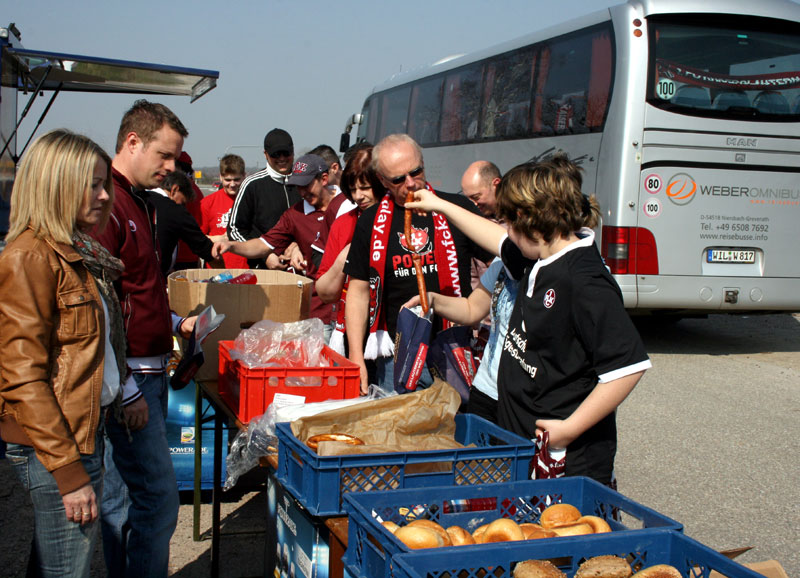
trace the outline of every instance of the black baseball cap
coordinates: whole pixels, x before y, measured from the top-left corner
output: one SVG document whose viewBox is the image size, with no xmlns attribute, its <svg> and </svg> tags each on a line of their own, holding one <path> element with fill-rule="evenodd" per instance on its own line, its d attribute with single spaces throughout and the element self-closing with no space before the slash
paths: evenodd
<svg viewBox="0 0 800 578">
<path fill-rule="evenodd" d="M 287 131 L 277 128 L 275 128 L 268 132 L 264 139 L 264 149 L 267 154 L 271 155 L 283 151 L 292 153 L 294 149 L 292 138 Z"/>
</svg>

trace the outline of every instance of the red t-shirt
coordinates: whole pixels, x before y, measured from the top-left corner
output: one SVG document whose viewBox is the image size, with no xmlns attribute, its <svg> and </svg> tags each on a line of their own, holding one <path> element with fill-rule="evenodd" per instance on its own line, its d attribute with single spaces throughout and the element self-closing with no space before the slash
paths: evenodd
<svg viewBox="0 0 800 578">
<path fill-rule="evenodd" d="M 333 198 L 326 209 L 324 218 L 325 226 L 318 241 L 314 243 L 314 249 L 323 252 L 326 250 L 329 233 L 334 222 L 340 217 L 358 207 L 353 202 L 348 200 L 340 191 Z"/>
<path fill-rule="evenodd" d="M 227 194 L 222 188 L 202 199 L 200 206 L 201 210 L 201 220 L 200 224 L 202 232 L 210 236 L 225 235 L 230 216 L 230 212 L 233 206 L 235 199 Z M 234 269 L 249 269 L 247 259 L 229 252 L 223 255 L 223 259 L 226 267 Z"/>
<path fill-rule="evenodd" d="M 360 211 L 358 209 L 354 209 L 338 217 L 330 228 L 324 254 L 318 270 L 315 277 L 318 279 L 329 270 L 342 250 L 346 246 L 351 242 Z"/>
<path fill-rule="evenodd" d="M 312 248 L 319 240 L 326 226 L 325 221 L 325 212 L 317 210 L 305 201 L 301 200 L 284 212 L 277 224 L 260 238 L 277 254 L 282 254 L 292 242 L 296 242 L 307 264 L 306 275 L 312 279 L 316 279 L 316 273 L 322 254 Z M 324 323 L 330 322 L 332 317 L 332 305 L 323 303 L 319 298 L 315 289 L 312 293 L 310 317 L 319 317 Z"/>
</svg>

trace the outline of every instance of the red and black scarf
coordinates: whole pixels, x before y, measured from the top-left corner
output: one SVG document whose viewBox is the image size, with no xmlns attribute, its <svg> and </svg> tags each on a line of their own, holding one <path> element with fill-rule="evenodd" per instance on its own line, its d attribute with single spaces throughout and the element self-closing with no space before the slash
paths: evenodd
<svg viewBox="0 0 800 578">
<path fill-rule="evenodd" d="M 387 247 L 389 242 L 393 213 L 397 205 L 390 194 L 386 194 L 380 203 L 376 214 L 369 246 L 370 262 L 370 293 L 368 322 L 369 334 L 364 356 L 368 359 L 393 356 L 394 351 L 393 341 L 388 334 L 383 303 Z M 434 223 L 434 236 L 433 243 L 434 257 L 437 267 L 439 286 L 439 293 L 449 296 L 461 296 L 460 280 L 456 247 L 447 219 L 435 211 L 432 215 Z M 430 185 L 426 183 L 426 189 L 433 191 Z M 413 250 L 417 251 L 423 248 L 414 246 Z M 377 277 L 372 278 L 373 272 L 377 272 Z"/>
</svg>

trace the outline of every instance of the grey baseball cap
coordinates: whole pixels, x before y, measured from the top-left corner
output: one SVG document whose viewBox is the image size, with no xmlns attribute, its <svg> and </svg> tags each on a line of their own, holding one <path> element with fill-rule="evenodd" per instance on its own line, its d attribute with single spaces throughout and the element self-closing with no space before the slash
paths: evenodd
<svg viewBox="0 0 800 578">
<path fill-rule="evenodd" d="M 308 154 L 300 157 L 294 162 L 292 173 L 288 179 L 286 184 L 301 186 L 306 186 L 315 178 L 319 175 L 328 171 L 329 168 L 327 164 L 320 156 L 312 154 Z"/>
</svg>

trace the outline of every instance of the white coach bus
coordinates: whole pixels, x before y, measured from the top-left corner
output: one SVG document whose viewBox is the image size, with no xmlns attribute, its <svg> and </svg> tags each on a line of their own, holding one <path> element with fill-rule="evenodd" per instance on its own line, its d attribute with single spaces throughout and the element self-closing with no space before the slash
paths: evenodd
<svg viewBox="0 0 800 578">
<path fill-rule="evenodd" d="M 443 61 L 421 71 L 400 75 L 375 88 L 346 129 L 358 124 L 358 138 L 375 143 L 388 133 L 407 132 L 425 148 L 426 173 L 441 190 L 460 191 L 460 176 L 470 162 L 481 159 L 494 161 L 503 172 L 518 164 L 564 151 L 584 169 L 584 192 L 597 194 L 603 213 L 600 249 L 622 290 L 627 308 L 631 310 L 693 312 L 800 311 L 800 4 L 782 0 L 636 0 L 473 54 Z"/>
</svg>

